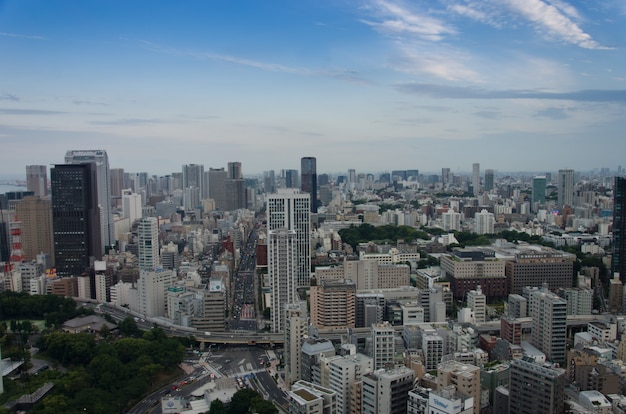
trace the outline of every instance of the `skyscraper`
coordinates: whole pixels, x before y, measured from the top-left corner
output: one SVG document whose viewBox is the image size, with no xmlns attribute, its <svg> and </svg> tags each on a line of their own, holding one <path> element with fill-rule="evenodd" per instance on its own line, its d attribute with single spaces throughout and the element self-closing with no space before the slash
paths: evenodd
<svg viewBox="0 0 626 414">
<path fill-rule="evenodd" d="M 16 216 L 21 222 L 21 239 L 24 258 L 29 261 L 35 260 L 38 254 L 43 252 L 52 256 L 54 252 L 54 244 L 51 203 L 50 199 L 32 196 L 25 197 L 16 204 Z"/>
<path fill-rule="evenodd" d="M 573 206 L 574 186 L 574 171 L 570 169 L 564 169 L 558 171 L 558 180 L 557 185 L 558 197 L 557 201 L 559 210 L 562 210 L 564 206 Z"/>
<path fill-rule="evenodd" d="M 613 239 L 612 262 L 612 274 L 619 273 L 622 283 L 626 277 L 626 178 L 622 177 L 615 177 L 613 191 L 614 200 L 613 207 Z"/>
<path fill-rule="evenodd" d="M 546 176 L 537 176 L 533 178 L 532 187 L 532 203 L 544 203 L 546 195 Z"/>
<path fill-rule="evenodd" d="M 296 237 L 296 232 L 282 227 L 268 232 L 268 272 L 270 280 L 271 290 L 271 304 L 270 313 L 272 332 L 276 333 L 283 332 L 285 328 L 285 312 L 286 306 L 295 302 L 297 297 L 296 282 L 296 277 L 298 264 L 297 260 Z"/>
<path fill-rule="evenodd" d="M 485 209 L 482 209 L 480 213 L 475 213 L 474 217 L 475 221 L 475 228 L 474 230 L 476 234 L 494 234 L 495 218 L 493 213 L 489 212 Z"/>
<path fill-rule="evenodd" d="M 268 195 L 267 200 L 267 225 L 268 231 L 283 229 L 295 232 L 295 243 L 297 267 L 294 274 L 296 287 L 308 287 L 310 283 L 311 261 L 310 195 L 293 189 L 281 189 L 277 193 Z"/>
<path fill-rule="evenodd" d="M 480 164 L 475 162 L 472 166 L 472 190 L 474 195 L 478 195 L 480 191 Z"/>
<path fill-rule="evenodd" d="M 44 197 L 48 195 L 48 186 L 47 169 L 45 165 L 30 165 L 26 167 L 26 181 L 28 191 L 33 191 L 35 196 Z"/>
<path fill-rule="evenodd" d="M 110 168 L 110 181 L 111 197 L 116 198 L 120 198 L 125 187 L 124 184 L 124 169 L 120 168 Z"/>
<path fill-rule="evenodd" d="M 69 164 L 55 165 L 51 170 L 51 183 L 52 215 L 55 261 L 58 275 L 62 277 L 81 275 L 90 265 L 90 258 L 94 257 L 97 261 L 102 259 L 101 212 L 98 201 L 97 172 L 96 163 L 88 162 L 83 164 Z"/>
<path fill-rule="evenodd" d="M 489 191 L 493 190 L 494 186 L 494 170 L 492 169 L 486 169 L 485 172 L 484 189 L 485 191 Z"/>
<path fill-rule="evenodd" d="M 204 187 L 203 183 L 204 179 L 204 166 L 197 164 L 187 164 L 182 166 L 183 182 L 183 190 L 191 187 L 198 188 L 200 192 L 200 199 L 206 198 L 206 195 L 202 193 Z"/>
<path fill-rule="evenodd" d="M 310 211 L 316 214 L 317 210 L 317 182 L 316 161 L 316 157 L 302 157 L 301 160 L 301 190 L 311 195 Z"/>
<path fill-rule="evenodd" d="M 242 209 L 247 207 L 246 196 L 246 190 L 245 181 L 243 178 L 241 164 L 240 162 L 229 162 L 227 169 L 227 177 L 225 181 L 226 201 L 226 210 L 232 211 L 233 210 Z"/>
<path fill-rule="evenodd" d="M 215 201 L 215 205 L 218 210 L 224 211 L 226 208 L 226 190 L 225 183 L 227 176 L 227 174 L 224 168 L 214 169 L 216 168 L 210 168 L 209 173 L 209 197 Z"/>
<path fill-rule="evenodd" d="M 103 253 L 106 246 L 110 246 L 115 243 L 115 228 L 111 209 L 110 188 L 110 176 L 108 156 L 105 150 L 70 150 L 66 152 L 65 159 L 65 164 L 81 164 L 90 162 L 95 164 L 96 178 L 97 184 L 95 188 L 97 192 L 97 203 L 100 207 L 102 214 L 101 224 L 102 228 L 101 235 L 102 239 L 101 244 L 101 249 Z"/>
</svg>

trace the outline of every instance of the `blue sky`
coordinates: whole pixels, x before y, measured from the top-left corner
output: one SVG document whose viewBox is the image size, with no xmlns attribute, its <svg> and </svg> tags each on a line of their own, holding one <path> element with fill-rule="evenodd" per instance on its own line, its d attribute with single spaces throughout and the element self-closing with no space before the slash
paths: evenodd
<svg viewBox="0 0 626 414">
<path fill-rule="evenodd" d="M 241 161 L 245 175 L 272 169 L 299 169 L 300 156 L 317 156 L 318 171 L 330 172 L 404 169 L 470 171 L 472 162 L 497 171 L 553 171 L 563 167 L 578 170 L 625 165 L 626 143 L 626 3 L 622 0 L 436 0 L 390 1 L 230 0 L 226 1 L 0 0 L 0 174 L 23 174 L 25 165 L 62 163 L 66 149 L 107 149 L 112 167 L 161 174 L 179 171 L 183 163 L 197 163 L 220 168 L 230 161 Z"/>
</svg>

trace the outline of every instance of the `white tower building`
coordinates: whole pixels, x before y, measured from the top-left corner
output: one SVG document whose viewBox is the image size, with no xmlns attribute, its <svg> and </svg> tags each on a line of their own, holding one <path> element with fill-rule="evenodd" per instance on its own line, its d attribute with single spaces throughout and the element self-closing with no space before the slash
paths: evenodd
<svg viewBox="0 0 626 414">
<path fill-rule="evenodd" d="M 271 290 L 271 307 L 270 309 L 272 332 L 276 333 L 283 332 L 285 327 L 285 305 L 296 302 L 297 295 L 295 274 L 297 273 L 296 232 L 292 230 L 288 230 L 284 228 L 278 228 L 280 229 L 270 230 L 268 236 L 268 273 L 270 278 Z"/>
<path fill-rule="evenodd" d="M 140 194 L 133 193 L 131 189 L 123 189 L 122 192 L 122 206 L 124 217 L 129 219 L 131 226 L 137 220 L 142 218 L 142 199 Z"/>
<path fill-rule="evenodd" d="M 158 219 L 154 217 L 147 217 L 140 220 L 137 231 L 138 231 L 138 245 L 139 267 L 140 269 L 149 270 L 153 270 L 160 266 L 158 231 Z"/>
<path fill-rule="evenodd" d="M 486 209 L 482 209 L 480 213 L 476 213 L 474 217 L 475 219 L 475 234 L 493 234 L 494 232 L 495 221 L 494 214 L 489 212 Z"/>
<path fill-rule="evenodd" d="M 285 229 L 295 232 L 296 263 L 297 267 L 296 271 L 293 275 L 297 287 L 306 287 L 310 286 L 311 252 L 310 207 L 310 194 L 301 192 L 296 189 L 280 189 L 278 193 L 269 195 L 267 201 L 267 227 L 269 232 L 279 229 Z"/>
<path fill-rule="evenodd" d="M 467 294 L 467 306 L 472 309 L 474 315 L 475 323 L 482 323 L 486 321 L 486 298 L 481 289 L 479 284 L 475 290 L 470 290 Z"/>
</svg>

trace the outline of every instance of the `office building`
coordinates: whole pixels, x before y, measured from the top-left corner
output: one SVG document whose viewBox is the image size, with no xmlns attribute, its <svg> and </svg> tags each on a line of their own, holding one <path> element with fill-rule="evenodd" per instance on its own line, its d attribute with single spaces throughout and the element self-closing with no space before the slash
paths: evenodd
<svg viewBox="0 0 626 414">
<path fill-rule="evenodd" d="M 612 269 L 613 274 L 618 274 L 622 281 L 626 280 L 626 177 L 615 177 L 613 189 L 613 236 L 612 259 Z"/>
<path fill-rule="evenodd" d="M 508 294 L 508 308 L 507 310 L 508 316 L 515 318 L 524 318 L 528 316 L 528 306 L 526 298 L 518 294 Z"/>
<path fill-rule="evenodd" d="M 565 382 L 565 370 L 558 368 L 548 368 L 523 359 L 511 360 L 510 371 L 509 394 L 509 414 L 534 414 L 538 413 L 553 414 L 560 414 L 563 412 L 565 396 L 564 392 Z"/>
<path fill-rule="evenodd" d="M 337 413 L 337 394 L 334 390 L 302 380 L 293 384 L 291 390 L 288 394 L 289 400 L 289 414 L 332 414 Z"/>
<path fill-rule="evenodd" d="M 609 308 L 608 310 L 613 313 L 621 313 L 623 308 L 624 286 L 619 273 L 614 273 L 614 278 L 610 279 L 609 288 L 609 300 L 608 302 Z M 612 257 L 615 258 L 615 256 Z"/>
<path fill-rule="evenodd" d="M 533 246 L 530 248 L 516 252 L 514 256 L 507 260 L 505 266 L 505 272 L 509 286 L 509 293 L 520 294 L 525 286 L 540 286 L 546 281 L 550 290 L 555 290 L 561 287 L 570 289 L 573 285 L 573 268 L 575 259 L 575 255 L 547 247 Z"/>
<path fill-rule="evenodd" d="M 120 168 L 110 168 L 110 183 L 111 197 L 114 199 L 118 199 L 122 197 L 122 191 L 126 188 L 125 183 L 125 176 L 124 169 Z"/>
<path fill-rule="evenodd" d="M 296 287 L 309 287 L 310 283 L 311 261 L 310 197 L 310 194 L 300 192 L 297 190 L 283 189 L 274 194 L 268 195 L 267 200 L 267 227 L 269 232 L 279 229 L 286 229 L 295 233 L 294 237 L 296 262 L 297 269 L 294 273 Z"/>
<path fill-rule="evenodd" d="M 455 248 L 451 254 L 445 254 L 440 257 L 442 276 L 450 280 L 450 287 L 455 299 L 465 300 L 467 293 L 471 290 L 475 290 L 480 285 L 484 295 L 490 298 L 505 298 L 508 293 L 507 281 L 505 271 L 505 261 L 497 259 L 494 251 L 489 249 L 471 248 Z"/>
<path fill-rule="evenodd" d="M 33 195 L 41 197 L 46 197 L 48 194 L 48 182 L 47 169 L 45 165 L 30 165 L 26 167 L 26 180 L 27 190 L 33 192 Z"/>
<path fill-rule="evenodd" d="M 413 381 L 415 377 L 415 372 L 409 368 L 403 367 L 387 370 L 376 370 L 369 374 L 363 376 L 362 393 L 362 414 L 405 414 L 407 411 L 408 399 L 408 393 L 413 387 Z"/>
<path fill-rule="evenodd" d="M 310 210 L 313 214 L 317 212 L 317 182 L 316 159 L 315 157 L 303 157 L 301 160 L 301 188 L 302 192 L 308 193 L 311 195 Z"/>
<path fill-rule="evenodd" d="M 467 306 L 473 311 L 475 323 L 484 323 L 486 320 L 486 296 L 482 292 L 481 287 L 479 284 L 475 290 L 470 290 L 467 294 Z"/>
<path fill-rule="evenodd" d="M 529 315 L 532 319 L 532 345 L 544 353 L 549 360 L 555 362 L 564 362 L 566 358 L 566 347 L 567 331 L 566 327 L 567 317 L 567 301 L 564 299 L 548 291 L 544 289 L 531 292 L 529 300 Z"/>
<path fill-rule="evenodd" d="M 570 169 L 563 169 L 558 171 L 557 192 L 557 207 L 561 212 L 565 206 L 573 207 L 574 187 L 574 171 Z"/>
<path fill-rule="evenodd" d="M 90 265 L 90 258 L 101 260 L 103 251 L 102 242 L 101 210 L 98 203 L 97 177 L 96 164 L 91 162 L 83 164 L 65 164 L 55 165 L 51 170 L 51 185 L 52 217 L 55 263 L 59 277 L 77 276 L 82 274 Z"/>
<path fill-rule="evenodd" d="M 388 322 L 385 322 L 371 326 L 371 356 L 374 362 L 373 370 L 383 369 L 393 367 L 394 363 L 395 345 L 395 331 L 393 326 Z"/>
<path fill-rule="evenodd" d="M 137 228 L 139 268 L 145 270 L 153 270 L 160 266 L 159 251 L 160 253 L 158 234 L 159 236 L 158 219 L 153 217 L 147 217 L 140 220 Z"/>
<path fill-rule="evenodd" d="M 52 211 L 50 199 L 45 199 L 35 196 L 27 196 L 22 199 L 16 204 L 15 217 L 21 224 L 21 244 L 23 255 L 25 260 L 30 261 L 35 260 L 38 254 L 42 252 L 54 257 L 54 240 L 52 218 Z"/>
<path fill-rule="evenodd" d="M 546 200 L 546 185 L 547 181 L 545 176 L 537 176 L 533 178 L 532 185 L 532 204 L 538 203 L 543 204 Z"/>
<path fill-rule="evenodd" d="M 501 319 L 500 334 L 501 338 L 507 341 L 511 344 L 516 345 L 521 345 L 522 335 L 522 324 L 521 320 L 514 317 L 506 316 L 502 316 Z"/>
<path fill-rule="evenodd" d="M 240 162 L 229 162 L 227 168 L 227 176 L 225 182 L 224 181 L 226 196 L 226 205 L 225 209 L 228 211 L 247 208 L 246 186 L 243 178 L 241 164 Z"/>
<path fill-rule="evenodd" d="M 321 384 L 320 359 L 322 357 L 331 357 L 336 355 L 334 344 L 330 340 L 315 338 L 313 337 L 304 339 L 301 346 L 300 360 L 300 378 L 305 381 Z"/>
<path fill-rule="evenodd" d="M 209 198 L 213 199 L 217 210 L 225 211 L 227 206 L 226 203 L 226 189 L 225 182 L 227 178 L 227 173 L 224 168 L 214 169 L 216 168 L 210 168 L 208 173 L 209 181 Z"/>
<path fill-rule="evenodd" d="M 68 150 L 65 156 L 65 164 L 73 164 L 94 163 L 96 176 L 96 184 L 93 188 L 97 193 L 97 205 L 101 211 L 101 250 L 100 257 L 104 252 L 105 247 L 114 245 L 115 241 L 115 229 L 111 207 L 110 184 L 110 176 L 108 156 L 105 150 Z"/>
<path fill-rule="evenodd" d="M 182 186 L 183 190 L 192 187 L 197 188 L 200 192 L 199 196 L 201 200 L 207 196 L 201 192 L 204 188 L 204 166 L 197 164 L 187 164 L 182 166 L 182 177 L 183 181 Z"/>
<path fill-rule="evenodd" d="M 494 189 L 494 170 L 492 169 L 487 169 L 485 170 L 484 189 L 486 191 L 490 191 Z"/>
<path fill-rule="evenodd" d="M 371 372 L 373 368 L 373 362 L 372 358 L 360 353 L 353 352 L 348 355 L 325 358 L 321 358 L 322 372 L 322 385 L 329 387 L 337 392 L 337 414 L 361 414 L 362 397 L 361 388 L 363 376 Z"/>
<path fill-rule="evenodd" d="M 422 348 L 424 366 L 426 370 L 431 370 L 436 369 L 440 363 L 445 351 L 444 339 L 434 331 L 427 332 L 424 332 L 422 336 L 422 341 L 421 350 Z"/>
<path fill-rule="evenodd" d="M 471 182 L 472 186 L 472 192 L 475 196 L 479 194 L 480 192 L 480 164 L 475 162 L 472 166 L 472 178 Z"/>
<path fill-rule="evenodd" d="M 269 171 L 264 171 L 263 176 L 264 174 L 264 190 L 266 194 L 270 194 L 276 192 L 275 171 L 273 170 L 267 170 Z"/>
<path fill-rule="evenodd" d="M 177 279 L 176 271 L 156 269 L 157 270 L 140 270 L 140 276 L 137 282 L 137 286 L 136 293 L 137 297 L 135 306 L 131 306 L 131 309 L 138 312 L 146 317 L 167 317 L 167 296 L 168 288 L 174 285 Z"/>
<path fill-rule="evenodd" d="M 282 177 L 284 184 L 284 188 L 288 188 L 297 189 L 300 187 L 299 184 L 298 170 L 292 169 L 288 169 L 286 170 L 282 170 Z"/>
<path fill-rule="evenodd" d="M 557 294 L 567 301 L 567 315 L 592 315 L 593 292 L 594 293 L 592 289 L 580 288 L 559 288 Z"/>
<path fill-rule="evenodd" d="M 480 368 L 473 365 L 451 360 L 441 363 L 437 370 L 437 388 L 440 390 L 451 385 L 455 386 L 457 393 L 465 397 L 472 397 L 475 402 L 480 401 L 481 386 L 480 375 Z M 480 410 L 480 404 L 475 403 L 473 414 L 479 414 Z"/>
</svg>

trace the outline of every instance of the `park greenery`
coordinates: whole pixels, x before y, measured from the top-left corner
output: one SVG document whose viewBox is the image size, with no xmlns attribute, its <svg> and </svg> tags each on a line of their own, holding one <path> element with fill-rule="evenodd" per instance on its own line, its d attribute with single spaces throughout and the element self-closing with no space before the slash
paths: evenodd
<svg viewBox="0 0 626 414">
<path fill-rule="evenodd" d="M 180 374 L 178 364 L 182 361 L 185 347 L 194 342 L 192 338 L 168 338 L 160 328 L 155 327 L 147 331 L 141 331 L 131 317 L 120 322 L 115 336 L 106 328 L 98 337 L 89 333 L 66 333 L 57 328 L 64 322 L 72 318 L 94 313 L 91 308 L 77 307 L 74 300 L 54 295 L 35 295 L 5 291 L 0 294 L 0 342 L 3 357 L 24 362 L 22 375 L 15 380 L 4 380 L 4 392 L 0 397 L 1 404 L 31 393 L 49 381 L 55 385 L 50 394 L 28 411 L 34 413 L 73 413 L 86 412 L 107 414 L 123 412 L 156 387 L 164 385 Z M 33 345 L 40 349 L 37 358 L 47 360 L 52 369 L 32 375 L 25 372 L 29 365 L 30 355 L 29 348 Z"/>
<path fill-rule="evenodd" d="M 214 400 L 210 405 L 210 408 L 207 414 L 245 414 L 249 413 L 264 414 L 276 414 L 279 412 L 271 402 L 264 400 L 262 396 L 253 390 L 247 389 L 241 389 L 235 393 L 229 406 L 227 407 L 218 399 Z"/>
<path fill-rule="evenodd" d="M 350 245 L 356 250 L 359 243 L 366 243 L 372 241 L 380 243 L 395 243 L 401 239 L 410 242 L 419 239 L 427 240 L 431 237 L 427 233 L 410 226 L 399 226 L 393 225 L 375 226 L 365 223 L 358 226 L 354 226 L 338 231 L 341 237 L 343 242 Z"/>
</svg>

